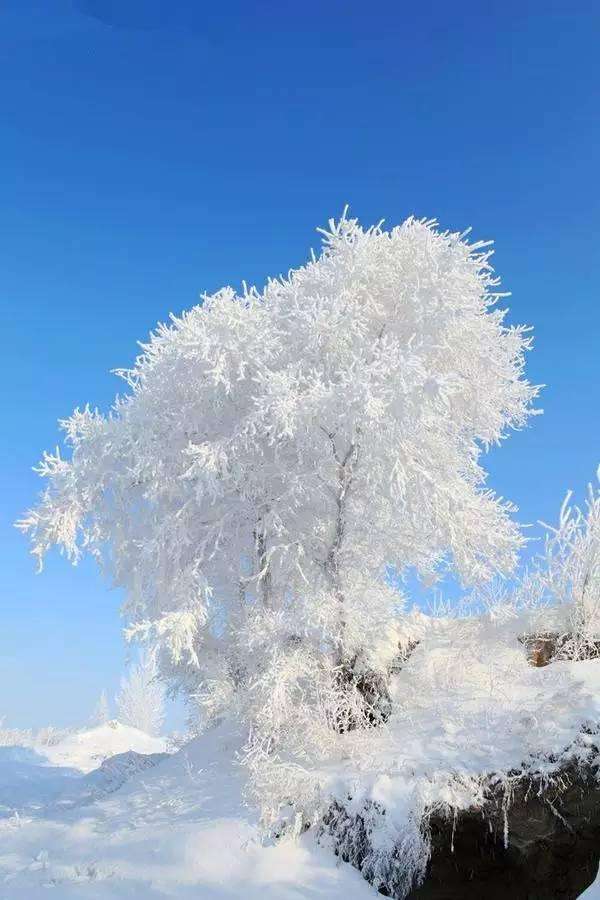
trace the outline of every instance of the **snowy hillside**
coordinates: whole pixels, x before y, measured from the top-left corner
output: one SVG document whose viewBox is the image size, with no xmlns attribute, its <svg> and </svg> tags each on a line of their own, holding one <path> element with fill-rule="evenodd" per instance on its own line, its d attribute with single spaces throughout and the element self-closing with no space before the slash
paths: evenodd
<svg viewBox="0 0 600 900">
<path fill-rule="evenodd" d="M 247 793 L 247 771 L 238 764 L 243 741 L 238 726 L 220 725 L 168 756 L 164 741 L 115 722 L 71 735 L 52 747 L 0 747 L 0 896 L 5 900 L 34 900 L 59 886 L 61 898 L 202 898 L 206 900 L 315 898 L 359 900 L 376 894 L 355 869 L 338 860 L 329 837 L 321 832 L 319 847 L 314 827 L 295 839 L 293 835 L 266 842 Z M 385 876 L 386 848 L 402 847 L 402 880 L 417 875 L 427 855 L 419 825 L 427 810 L 455 811 L 481 806 L 486 781 L 494 777 L 499 784 L 507 773 L 544 772 L 549 778 L 572 755 L 582 760 L 595 751 L 593 742 L 600 720 L 600 660 L 561 661 L 539 668 L 530 665 L 516 637 L 526 622 L 497 610 L 493 616 L 433 620 L 416 613 L 410 631 L 420 639 L 390 684 L 395 711 L 387 724 L 366 737 L 360 730 L 340 735 L 323 765 L 309 772 L 298 767 L 297 797 L 306 796 L 309 784 L 322 809 L 336 801 L 368 823 L 373 851 L 366 870 Z M 335 821 L 330 834 L 340 843 Z M 506 826 L 510 841 L 510 809 Z"/>
<path fill-rule="evenodd" d="M 38 743 L 4 746 L 0 746 L 0 819 L 8 817 L 16 810 L 21 814 L 51 808 L 53 804 L 71 804 L 117 788 L 136 768 L 146 768 L 146 761 L 161 758 L 165 750 L 165 740 L 153 738 L 137 730 L 114 721 L 92 729 L 72 733 L 56 744 L 49 745 Z"/>
<path fill-rule="evenodd" d="M 141 754 L 165 753 L 166 745 L 164 739 L 157 737 L 152 737 L 137 729 L 114 720 L 95 728 L 74 733 L 56 745 L 40 748 L 40 752 L 45 756 L 51 765 L 72 767 L 83 772 L 89 772 L 96 768 L 105 760 L 115 755 L 131 751 Z"/>
<path fill-rule="evenodd" d="M 364 900 L 377 894 L 355 869 L 338 860 L 325 840 L 319 847 L 312 832 L 264 844 L 255 814 L 245 802 L 245 775 L 237 760 L 242 740 L 232 727 L 219 726 L 170 756 L 164 753 L 164 742 L 114 722 L 69 736 L 53 747 L 0 747 L 0 895 L 3 900 L 39 900 L 53 888 L 61 900 L 106 900 L 172 898 L 294 900 L 298 898 Z M 430 632 L 394 679 L 394 700 L 400 711 L 372 745 L 369 756 L 361 752 L 359 735 L 347 735 L 345 759 L 319 774 L 323 790 L 333 796 L 352 790 L 356 809 L 370 799 L 386 806 L 389 835 L 403 836 L 406 851 L 410 851 L 411 828 L 425 804 L 465 807 L 476 800 L 482 774 L 525 765 L 527 751 L 538 765 L 545 763 L 539 751 L 545 746 L 547 771 L 551 770 L 549 756 L 577 740 L 583 724 L 600 720 L 600 660 L 558 663 L 539 669 L 527 665 L 521 655 L 492 640 L 515 628 L 514 623 L 494 626 L 485 620 L 429 622 Z M 458 644 L 463 663 L 459 679 L 452 670 Z M 600 897 L 600 887 L 594 885 L 584 896 Z M 514 690 L 505 691 L 509 672 Z"/>
<path fill-rule="evenodd" d="M 353 868 L 337 861 L 333 855 L 317 847 L 309 835 L 297 842 L 285 840 L 271 846 L 260 845 L 256 819 L 243 804 L 241 773 L 233 758 L 240 742 L 235 735 L 219 730 L 193 742 L 175 755 L 134 776 L 117 791 L 90 804 L 70 805 L 59 802 L 37 811 L 18 812 L 18 798 L 12 793 L 13 811 L 0 820 L 0 896 L 5 900 L 36 900 L 50 896 L 99 900 L 178 898 L 269 900 L 296 900 L 300 898 L 362 900 L 373 896 L 373 891 Z M 86 733 L 79 744 L 102 752 L 98 732 L 107 733 L 105 728 Z M 30 759 L 30 779 L 39 778 L 38 785 L 44 790 L 44 762 L 40 759 L 37 772 Z M 79 749 L 79 758 L 86 767 L 91 755 Z M 65 766 L 69 749 L 62 747 L 59 754 Z M 70 770 L 71 783 L 83 777 Z M 123 748 L 126 731 L 118 729 Z"/>
</svg>

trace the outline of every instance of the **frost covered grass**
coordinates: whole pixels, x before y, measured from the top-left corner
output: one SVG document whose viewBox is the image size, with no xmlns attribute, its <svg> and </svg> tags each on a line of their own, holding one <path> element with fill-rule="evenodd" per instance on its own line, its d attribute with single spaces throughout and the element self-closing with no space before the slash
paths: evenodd
<svg viewBox="0 0 600 900">
<path fill-rule="evenodd" d="M 29 747 L 41 746 L 43 747 L 52 746 L 60 742 L 71 733 L 71 729 L 63 729 L 52 726 L 47 726 L 36 730 L 32 729 L 17 729 L 5 727 L 4 723 L 4 719 L 0 719 L 0 747 L 16 746 Z"/>
</svg>

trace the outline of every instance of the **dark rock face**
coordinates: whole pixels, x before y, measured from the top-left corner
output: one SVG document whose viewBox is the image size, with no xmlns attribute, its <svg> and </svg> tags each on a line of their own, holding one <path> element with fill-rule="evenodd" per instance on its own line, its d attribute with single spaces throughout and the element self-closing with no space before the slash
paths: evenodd
<svg viewBox="0 0 600 900">
<path fill-rule="evenodd" d="M 474 808 L 457 814 L 456 819 L 435 815 L 429 819 L 431 855 L 422 884 L 411 891 L 406 900 L 575 900 L 596 879 L 600 858 L 600 773 L 596 766 L 579 767 L 574 763 L 564 766 L 552 784 L 538 776 L 514 777 L 509 797 L 502 787 L 490 785 L 483 808 Z M 332 837 L 339 856 L 357 867 L 368 881 L 374 882 L 374 872 L 370 870 L 370 833 L 365 816 L 348 814 L 342 806 L 334 804 L 323 822 L 323 830 Z M 399 899 L 403 897 L 401 859 L 392 859 L 380 894 Z"/>
<path fill-rule="evenodd" d="M 410 900 L 546 900 L 574 900 L 593 882 L 597 874 L 600 857 L 600 789 L 595 770 L 581 771 L 573 765 L 562 772 L 563 788 L 550 787 L 533 778 L 519 782 L 507 811 L 508 847 L 504 841 L 503 794 L 492 792 L 483 817 L 481 810 L 470 810 L 459 815 L 456 822 L 441 818 L 431 819 L 432 855 L 423 884 L 409 895 Z"/>
</svg>

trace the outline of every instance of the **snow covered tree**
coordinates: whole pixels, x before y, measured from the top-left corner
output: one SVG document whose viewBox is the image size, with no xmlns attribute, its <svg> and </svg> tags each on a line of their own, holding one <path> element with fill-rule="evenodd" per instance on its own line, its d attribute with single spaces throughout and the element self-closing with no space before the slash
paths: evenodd
<svg viewBox="0 0 600 900">
<path fill-rule="evenodd" d="M 398 649 L 398 626 L 403 600 L 385 579 L 391 565 L 401 575 L 411 568 L 430 581 L 451 568 L 465 583 L 476 583 L 513 567 L 522 541 L 510 507 L 486 487 L 481 452 L 527 421 L 536 391 L 523 377 L 527 329 L 507 325 L 486 243 L 468 243 L 465 234 L 438 232 L 434 221 L 410 219 L 386 232 L 380 225 L 367 229 L 345 215 L 323 232 L 323 252 L 284 278 L 270 279 L 263 290 L 224 288 L 167 325 L 158 326 L 131 369 L 119 371 L 129 388 L 106 417 L 86 407 L 62 423 L 72 455 L 45 455 L 38 471 L 50 482 L 40 503 L 23 522 L 39 560 L 56 543 L 76 562 L 84 551 L 92 553 L 125 593 L 130 635 L 159 645 L 161 671 L 194 694 L 205 716 L 239 713 L 251 733 L 249 759 L 261 764 L 278 757 L 304 759 L 336 735 L 379 717 L 377 679 L 384 679 Z"/>
<path fill-rule="evenodd" d="M 99 726 L 106 724 L 110 718 L 108 701 L 106 692 L 104 689 L 101 693 L 91 718 L 92 725 Z"/>
<path fill-rule="evenodd" d="M 147 651 L 140 654 L 139 661 L 131 665 L 127 676 L 122 679 L 120 691 L 116 698 L 118 717 L 121 723 L 138 729 L 152 736 L 159 735 L 164 721 L 164 685 L 160 682 L 155 652 Z"/>
</svg>

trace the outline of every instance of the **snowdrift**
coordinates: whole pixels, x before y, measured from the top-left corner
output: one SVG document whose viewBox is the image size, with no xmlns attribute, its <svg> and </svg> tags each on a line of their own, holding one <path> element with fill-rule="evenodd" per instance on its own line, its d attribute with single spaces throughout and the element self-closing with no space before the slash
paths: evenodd
<svg viewBox="0 0 600 900">
<path fill-rule="evenodd" d="M 55 745 L 47 746 L 38 749 L 51 765 L 72 767 L 84 772 L 89 772 L 95 769 L 105 760 L 118 754 L 134 751 L 139 754 L 163 753 L 166 749 L 165 739 L 158 737 L 152 737 L 137 729 L 120 723 L 115 719 L 103 725 L 90 729 L 73 733 Z"/>
<path fill-rule="evenodd" d="M 84 803 L 117 789 L 131 776 L 154 765 L 166 756 L 164 739 L 151 737 L 136 729 L 113 721 L 102 726 L 69 734 L 56 744 L 34 743 L 30 746 L 10 745 L 0 747 L 0 819 L 9 817 L 16 811 L 20 814 L 32 812 L 40 814 L 59 805 L 71 805 Z"/>
<path fill-rule="evenodd" d="M 299 841 L 290 838 L 264 845 L 256 817 L 243 802 L 244 778 L 236 759 L 243 740 L 233 729 L 222 726 L 132 777 L 111 795 L 84 805 L 56 803 L 38 811 L 15 812 L 0 821 L 0 896 L 5 900 L 46 900 L 51 895 L 66 900 L 102 900 L 188 898 L 207 900 L 300 900 L 330 900 L 343 896 L 348 900 L 366 900 L 374 894 L 358 872 L 318 846 L 309 833 Z M 99 753 L 99 743 L 90 737 L 82 743 L 94 743 Z M 114 764 L 110 759 L 102 768 Z"/>
</svg>

